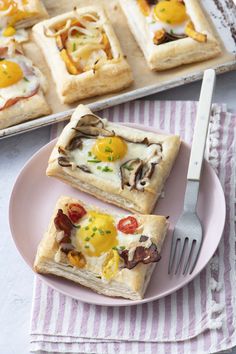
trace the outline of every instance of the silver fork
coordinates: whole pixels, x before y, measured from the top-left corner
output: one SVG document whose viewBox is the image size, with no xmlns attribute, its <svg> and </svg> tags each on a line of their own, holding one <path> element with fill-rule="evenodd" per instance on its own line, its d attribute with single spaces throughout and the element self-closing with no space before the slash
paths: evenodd
<svg viewBox="0 0 236 354">
<path fill-rule="evenodd" d="M 195 267 L 198 257 L 202 242 L 202 235 L 203 233 L 201 223 L 196 212 L 196 210 L 201 172 L 210 117 L 211 105 L 215 82 L 215 70 L 209 69 L 204 72 L 195 126 L 188 170 L 183 212 L 178 221 L 175 227 L 173 235 L 169 261 L 168 274 L 172 273 L 176 274 L 182 265 L 183 274 L 192 273 Z"/>
</svg>

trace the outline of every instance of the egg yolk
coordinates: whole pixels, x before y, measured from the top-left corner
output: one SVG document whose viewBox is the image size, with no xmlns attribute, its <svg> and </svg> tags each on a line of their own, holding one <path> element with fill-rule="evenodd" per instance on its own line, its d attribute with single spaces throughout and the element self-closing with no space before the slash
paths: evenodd
<svg viewBox="0 0 236 354">
<path fill-rule="evenodd" d="M 18 8 L 18 5 L 16 1 L 12 0 L 2 0 L 0 3 L 0 11 L 7 11 L 10 7 L 11 9 L 7 15 L 9 18 L 8 24 L 13 25 L 17 22 L 26 18 L 31 15 L 33 14 L 22 10 Z M 22 0 L 22 4 L 25 5 L 29 4 L 28 3 L 28 0 Z"/>
<path fill-rule="evenodd" d="M 165 0 L 158 2 L 154 9 L 154 16 L 156 19 L 169 24 L 177 25 L 183 23 L 188 18 L 187 15 L 185 5 L 181 2 L 177 0 L 172 0 L 166 1 L 168 0 Z"/>
<path fill-rule="evenodd" d="M 121 159 L 124 157 L 127 151 L 127 145 L 124 140 L 118 137 L 104 137 L 106 138 L 97 139 L 95 143 L 92 148 L 92 152 L 94 156 L 98 159 L 105 162 L 110 161 L 110 162 Z"/>
<path fill-rule="evenodd" d="M 95 212 L 88 212 L 88 223 L 82 226 L 77 232 L 76 237 L 78 246 L 83 248 L 83 253 L 88 256 L 94 257 L 98 257 L 102 254 L 109 251 L 113 247 L 117 246 L 118 242 L 116 237 L 117 233 L 113 218 L 109 215 Z"/>
<path fill-rule="evenodd" d="M 3 33 L 2 31 L 3 36 L 8 37 L 13 36 L 16 32 L 15 28 L 11 26 L 8 26 L 10 27 L 6 27 L 3 31 Z"/>
<path fill-rule="evenodd" d="M 1 60 L 3 61 L 0 61 L 0 88 L 4 88 L 12 85 L 16 83 L 22 79 L 23 77 L 23 73 L 21 67 L 16 63 L 12 61 L 5 60 Z"/>
</svg>

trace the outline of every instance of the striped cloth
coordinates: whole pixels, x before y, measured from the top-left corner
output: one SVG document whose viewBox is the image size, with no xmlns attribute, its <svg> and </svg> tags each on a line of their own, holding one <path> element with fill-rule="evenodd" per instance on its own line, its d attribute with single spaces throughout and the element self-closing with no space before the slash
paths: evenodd
<svg viewBox="0 0 236 354">
<path fill-rule="evenodd" d="M 72 299 L 57 292 L 36 278 L 34 290 L 31 329 L 31 350 L 40 352 L 69 353 L 129 354 L 138 353 L 176 353 L 187 354 L 192 353 L 207 354 L 233 347 L 236 343 L 235 321 L 236 317 L 235 264 L 235 170 L 233 155 L 236 120 L 236 116 L 227 112 L 224 106 L 215 105 L 213 109 L 208 140 L 207 157 L 217 172 L 225 192 L 227 207 L 226 227 L 221 243 L 216 253 L 206 268 L 188 285 L 169 296 L 143 305 L 127 307 L 104 307 L 86 304 Z M 112 121 L 136 122 L 172 133 L 180 134 L 183 140 L 190 143 L 192 137 L 197 105 L 195 102 L 178 102 L 136 101 L 104 110 L 100 114 Z M 62 123 L 52 127 L 51 137 L 55 137 L 62 128 Z"/>
</svg>

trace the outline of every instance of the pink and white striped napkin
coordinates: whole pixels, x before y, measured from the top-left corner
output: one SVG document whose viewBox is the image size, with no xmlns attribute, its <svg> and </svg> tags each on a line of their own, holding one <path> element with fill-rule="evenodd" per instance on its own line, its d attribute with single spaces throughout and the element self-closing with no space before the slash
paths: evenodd
<svg viewBox="0 0 236 354">
<path fill-rule="evenodd" d="M 36 278 L 33 301 L 31 328 L 31 351 L 62 353 L 130 354 L 135 353 L 179 353 L 183 354 L 196 353 L 207 354 L 233 347 L 236 343 L 236 298 L 235 281 L 236 277 L 235 260 L 235 172 L 234 147 L 236 116 L 227 112 L 226 107 L 215 105 L 213 108 L 208 142 L 207 157 L 217 172 L 225 192 L 227 207 L 227 214 L 225 232 L 219 247 L 216 253 L 206 268 L 189 284 L 175 293 L 162 299 L 144 305 L 116 308 L 91 305 L 74 300 L 57 292 Z M 131 122 L 139 123 L 181 135 L 182 139 L 187 142 L 191 142 L 197 106 L 196 102 L 178 102 L 136 101 L 104 110 L 100 114 L 112 121 Z M 52 137 L 56 136 L 62 128 L 62 123 L 52 127 Z"/>
</svg>

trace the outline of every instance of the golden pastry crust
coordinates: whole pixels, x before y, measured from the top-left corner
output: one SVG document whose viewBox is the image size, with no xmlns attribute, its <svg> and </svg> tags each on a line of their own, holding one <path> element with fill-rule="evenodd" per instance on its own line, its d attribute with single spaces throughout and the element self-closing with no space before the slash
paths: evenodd
<svg viewBox="0 0 236 354">
<path fill-rule="evenodd" d="M 155 169 L 148 185 L 143 192 L 135 189 L 130 190 L 126 185 L 122 190 L 120 178 L 116 180 L 109 180 L 104 176 L 100 177 L 91 173 L 86 173 L 79 168 L 73 169 L 70 167 L 63 167 L 58 164 L 58 158 L 60 155 L 58 148 L 60 147 L 65 149 L 71 139 L 74 135 L 74 130 L 81 116 L 92 113 L 89 108 L 83 105 L 79 105 L 73 114 L 71 120 L 64 129 L 55 146 L 50 157 L 47 170 L 46 172 L 48 176 L 52 176 L 58 178 L 72 186 L 78 189 L 86 192 L 106 202 L 111 203 L 128 210 L 146 214 L 150 213 L 162 191 L 163 186 L 171 170 L 180 147 L 180 140 L 178 136 L 159 135 L 149 132 L 141 131 L 130 127 L 126 127 L 116 124 L 104 120 L 105 128 L 115 132 L 116 136 L 121 136 L 125 139 L 142 140 L 147 137 L 151 143 L 162 143 L 162 158 Z"/>
<path fill-rule="evenodd" d="M 56 260 L 56 255 L 59 249 L 59 245 L 56 239 L 57 230 L 54 224 L 54 219 L 59 209 L 65 210 L 65 205 L 71 203 L 78 203 L 84 207 L 87 211 L 91 210 L 104 213 L 108 213 L 113 216 L 117 216 L 120 218 L 127 216 L 123 214 L 115 214 L 110 212 L 93 206 L 89 206 L 79 200 L 69 197 L 61 196 L 57 203 L 48 228 L 41 241 L 38 248 L 34 264 L 34 268 L 36 272 L 44 274 L 53 274 L 73 281 L 84 286 L 88 287 L 97 292 L 109 296 L 119 296 L 133 300 L 142 299 L 143 297 L 156 263 L 152 263 L 146 264 L 140 263 L 131 269 L 123 268 L 109 281 L 105 281 L 98 277 L 96 273 L 84 268 L 80 268 L 70 265 L 64 259 Z M 149 235 L 152 239 L 152 242 L 157 246 L 158 252 L 160 252 L 165 238 L 168 226 L 168 222 L 164 216 L 150 215 L 139 215 L 138 217 L 143 226 L 143 234 Z"/>
<path fill-rule="evenodd" d="M 45 115 L 50 114 L 51 110 L 47 103 L 41 90 L 39 90 L 38 93 L 28 98 L 21 99 L 15 104 L 7 108 L 0 111 L 0 129 L 6 128 L 28 120 L 29 120 Z"/>
<path fill-rule="evenodd" d="M 107 17 L 103 9 L 96 6 L 92 6 L 88 7 L 80 8 L 72 12 L 61 15 L 42 22 L 33 27 L 33 33 L 35 40 L 42 50 L 49 67 L 52 73 L 53 78 L 56 84 L 57 92 L 62 103 L 71 103 L 78 100 L 89 97 L 96 96 L 112 92 L 119 91 L 129 86 L 133 81 L 132 72 L 127 62 L 124 58 L 119 42 Z M 95 13 L 104 21 L 103 28 L 109 40 L 114 59 L 108 61 L 97 69 L 95 70 L 89 70 L 77 75 L 73 75 L 69 73 L 57 47 L 55 38 L 47 37 L 44 30 L 62 21 L 72 18 L 76 12 L 80 15 L 88 13 Z"/>
<path fill-rule="evenodd" d="M 47 83 L 46 79 L 43 74 L 38 68 L 33 65 L 32 61 L 23 55 L 22 49 L 20 45 L 13 42 L 11 42 L 5 47 L 1 48 L 6 51 L 4 55 L 6 60 L 13 61 L 17 59 L 21 62 L 28 66 L 28 70 L 32 71 L 32 73 L 37 79 L 38 85 L 34 92 L 29 91 L 29 97 L 24 97 L 20 98 L 17 102 L 7 107 L 0 110 L 0 129 L 6 128 L 28 120 L 36 118 L 41 116 L 46 115 L 51 113 L 51 109 L 47 103 L 45 99 L 44 94 L 47 90 Z M 17 93 L 18 93 L 20 89 L 14 91 L 14 83 L 12 92 L 16 92 L 16 96 L 10 97 L 9 96 L 9 100 L 13 99 L 18 97 Z M 0 92 L 5 89 L 0 87 Z M 2 96 L 4 99 L 4 90 Z M 28 82 L 27 78 L 23 78 Z M 22 78 L 19 82 L 23 82 Z M 6 100 L 6 104 L 9 102 Z M 11 89 L 11 86 L 8 87 Z"/>
<path fill-rule="evenodd" d="M 179 66 L 183 64 L 187 64 L 205 60 L 215 57 L 221 53 L 220 45 L 212 33 L 211 28 L 200 6 L 199 1 L 195 0 L 185 0 L 186 9 L 196 30 L 197 31 L 207 35 L 207 41 L 203 43 L 195 40 L 189 37 L 176 40 L 171 42 L 155 45 L 151 36 L 150 31 L 147 25 L 146 20 L 139 7 L 136 0 L 120 0 L 120 5 L 127 19 L 128 25 L 144 55 L 148 64 L 151 69 L 160 71 Z"/>
<path fill-rule="evenodd" d="M 24 10 L 30 13 L 30 15 L 20 20 L 15 23 L 13 23 L 14 27 L 19 28 L 25 28 L 33 26 L 33 25 L 42 20 L 48 18 L 48 14 L 46 9 L 44 5 L 41 1 L 42 0 L 28 0 L 27 4 L 23 5 L 24 6 Z M 7 24 L 11 24 L 11 16 L 6 16 L 7 20 Z"/>
</svg>

